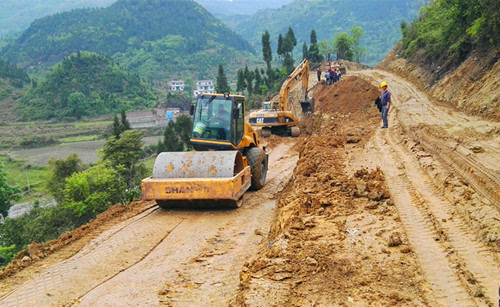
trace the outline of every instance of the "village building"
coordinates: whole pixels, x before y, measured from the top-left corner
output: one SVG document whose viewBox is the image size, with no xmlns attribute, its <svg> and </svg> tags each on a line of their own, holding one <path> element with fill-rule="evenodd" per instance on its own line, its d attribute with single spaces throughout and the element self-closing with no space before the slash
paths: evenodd
<svg viewBox="0 0 500 307">
<path fill-rule="evenodd" d="M 196 96 L 199 94 L 204 93 L 215 93 L 214 84 L 212 80 L 198 80 L 196 83 L 196 88 L 193 92 L 193 95 Z"/>
</svg>

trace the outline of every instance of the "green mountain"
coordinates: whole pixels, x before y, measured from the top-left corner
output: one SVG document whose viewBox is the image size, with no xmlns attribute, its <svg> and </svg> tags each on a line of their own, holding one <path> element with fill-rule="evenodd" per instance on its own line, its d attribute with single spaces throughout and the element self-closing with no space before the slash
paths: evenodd
<svg viewBox="0 0 500 307">
<path fill-rule="evenodd" d="M 403 20 L 410 21 L 416 17 L 419 7 L 423 5 L 424 1 L 410 0 L 386 0 L 382 1 L 362 0 L 297 0 L 279 9 L 268 9 L 259 11 L 247 19 L 242 21 L 234 27 L 235 31 L 250 42 L 257 50 L 261 44 L 261 35 L 267 29 L 271 35 L 272 45 L 275 52 L 279 34 L 285 35 L 289 27 L 293 28 L 298 41 L 296 54 L 301 54 L 301 49 L 303 42 L 309 43 L 311 29 L 315 30 L 319 41 L 325 40 L 332 46 L 334 36 L 341 32 L 349 32 L 353 26 L 361 26 L 364 32 L 359 44 L 367 49 L 369 55 L 362 61 L 370 65 L 374 65 L 381 61 L 394 46 L 401 37 L 400 25 Z"/>
<path fill-rule="evenodd" d="M 59 0 L 17 0 L 15 1 L 0 1 L 0 37 L 22 31 L 29 27 L 29 24 L 36 19 L 59 12 L 71 10 L 72 9 L 88 7 L 101 7 L 108 6 L 117 0 Z"/>
<path fill-rule="evenodd" d="M 250 15 L 256 12 L 261 9 L 272 8 L 279 8 L 293 1 L 294 0 L 254 0 L 250 1 L 246 0 L 195 0 L 216 16 L 223 15 Z"/>
<path fill-rule="evenodd" d="M 159 65 L 159 70 L 174 69 L 169 75 L 191 69 L 182 62 L 176 63 L 179 56 L 198 59 L 197 66 L 206 73 L 215 69 L 207 69 L 204 60 L 208 58 L 217 64 L 227 62 L 223 55 L 218 54 L 222 50 L 232 54 L 250 54 L 254 49 L 244 40 L 193 0 L 120 0 L 107 8 L 95 9 L 80 9 L 53 15 L 36 20 L 15 40 L 2 48 L 0 55 L 10 61 L 33 71 L 41 70 L 80 50 L 101 53 L 119 61 L 127 56 L 128 68 L 134 71 L 148 71 Z M 154 72 L 146 75 L 147 79 L 159 79 Z M 166 52 L 149 52 L 157 48 L 167 47 Z M 203 52 L 212 54 L 208 57 L 199 57 Z M 36 67 L 41 65 L 42 69 Z"/>
<path fill-rule="evenodd" d="M 34 86 L 22 100 L 16 108 L 23 120 L 53 119 L 64 120 L 77 120 L 84 116 L 93 117 L 113 113 L 119 113 L 122 108 L 129 109 L 141 109 L 150 108 L 158 104 L 158 99 L 152 91 L 150 87 L 142 83 L 137 75 L 124 70 L 104 56 L 98 54 L 86 52 L 79 52 L 66 58 L 59 64 L 54 67 L 52 72 L 48 73 L 45 80 Z"/>
</svg>

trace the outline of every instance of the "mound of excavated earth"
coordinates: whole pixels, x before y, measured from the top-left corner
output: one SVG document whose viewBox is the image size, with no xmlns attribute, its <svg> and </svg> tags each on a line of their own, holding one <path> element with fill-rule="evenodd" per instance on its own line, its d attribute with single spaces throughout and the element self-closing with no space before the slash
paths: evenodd
<svg viewBox="0 0 500 307">
<path fill-rule="evenodd" d="M 400 219 L 388 192 L 383 173 L 378 169 L 360 168 L 352 173 L 346 173 L 345 160 L 348 153 L 362 148 L 380 125 L 379 113 L 374 104 L 374 100 L 379 94 L 378 89 L 363 79 L 347 75 L 338 83 L 328 86 L 319 83 L 314 90 L 316 105 L 311 135 L 302 146 L 298 163 L 293 175 L 279 198 L 275 221 L 267 242 L 258 255 L 248 261 L 242 271 L 238 303 L 244 305 L 294 305 L 298 306 L 333 305 L 348 303 L 369 305 L 374 302 L 382 305 L 405 304 L 423 304 L 427 303 L 426 285 L 419 272 L 416 257 L 408 243 Z"/>
</svg>

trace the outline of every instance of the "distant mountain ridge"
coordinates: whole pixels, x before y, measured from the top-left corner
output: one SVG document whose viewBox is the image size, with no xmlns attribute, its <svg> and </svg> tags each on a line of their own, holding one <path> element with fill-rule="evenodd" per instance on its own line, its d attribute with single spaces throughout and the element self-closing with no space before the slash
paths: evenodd
<svg viewBox="0 0 500 307">
<path fill-rule="evenodd" d="M 48 66 L 55 64 L 64 57 L 80 50 L 95 52 L 113 57 L 113 55 L 148 48 L 146 42 L 153 42 L 169 37 L 177 37 L 182 38 L 183 53 L 187 54 L 212 49 L 216 46 L 224 46 L 237 52 L 254 52 L 251 45 L 212 15 L 204 8 L 193 0 L 120 0 L 107 8 L 93 9 L 80 9 L 48 16 L 37 20 L 13 42 L 4 47 L 0 52 L 1 57 L 24 68 L 35 67 L 41 64 Z M 152 60 L 168 61 L 170 54 L 163 54 L 161 59 Z M 141 65 L 148 61 L 143 58 L 135 65 Z"/>
<path fill-rule="evenodd" d="M 402 20 L 410 21 L 416 17 L 419 8 L 423 5 L 425 1 L 415 0 L 387 0 L 383 1 L 363 0 L 296 0 L 291 3 L 278 9 L 265 9 L 238 23 L 234 28 L 236 32 L 246 39 L 256 48 L 260 46 L 262 32 L 269 30 L 274 45 L 273 50 L 275 52 L 279 34 L 286 34 L 288 27 L 292 27 L 299 43 L 297 45 L 297 53 L 305 40 L 309 44 L 311 29 L 315 29 L 319 41 L 326 39 L 331 46 L 334 35 L 340 32 L 349 32 L 353 26 L 362 26 L 364 33 L 361 39 L 361 45 L 365 47 L 370 54 L 365 60 L 372 65 L 380 62 L 401 38 L 400 24 Z"/>
<path fill-rule="evenodd" d="M 116 2 L 116 0 L 40 0 L 17 0 L 15 1 L 0 1 L 0 37 L 11 34 L 15 34 L 24 30 L 29 27 L 30 23 L 37 19 L 53 14 L 64 11 L 68 11 L 72 9 L 104 7 Z"/>
<path fill-rule="evenodd" d="M 0 1 L 0 37 L 7 35 L 13 35 L 22 31 L 28 28 L 32 21 L 54 14 L 81 8 L 99 8 L 106 7 L 116 2 L 118 0 L 17 0 L 15 1 Z M 251 1 L 245 0 L 195 0 L 216 16 L 243 15 L 248 16 L 260 9 L 269 8 L 278 8 L 294 0 L 255 0 Z"/>
</svg>

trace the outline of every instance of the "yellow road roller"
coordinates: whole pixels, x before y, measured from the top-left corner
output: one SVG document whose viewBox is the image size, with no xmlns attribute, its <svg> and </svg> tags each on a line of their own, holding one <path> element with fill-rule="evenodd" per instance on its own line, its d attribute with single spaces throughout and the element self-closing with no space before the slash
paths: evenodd
<svg viewBox="0 0 500 307">
<path fill-rule="evenodd" d="M 193 116 L 193 126 L 190 141 L 196 151 L 186 152 L 163 152 L 158 155 L 154 164 L 152 176 L 142 180 L 142 195 L 144 200 L 155 200 L 161 208 L 182 207 L 239 207 L 241 198 L 249 188 L 256 190 L 262 188 L 265 184 L 268 166 L 268 153 L 264 147 L 260 148 L 256 131 L 245 121 L 245 97 L 240 95 L 204 93 L 197 96 L 196 104 L 190 109 Z"/>
</svg>

